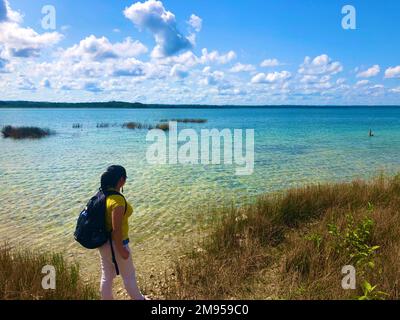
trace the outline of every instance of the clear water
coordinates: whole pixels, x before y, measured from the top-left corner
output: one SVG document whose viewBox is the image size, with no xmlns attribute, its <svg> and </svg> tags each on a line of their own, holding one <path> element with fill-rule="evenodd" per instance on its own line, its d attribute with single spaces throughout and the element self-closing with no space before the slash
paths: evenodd
<svg viewBox="0 0 400 320">
<path fill-rule="evenodd" d="M 56 135 L 37 141 L 28 140 L 16 141 L 0 138 L 0 241 L 7 240 L 13 243 L 25 243 L 72 253 L 80 251 L 71 237 L 77 216 L 89 197 L 97 190 L 101 173 L 109 164 L 121 164 L 127 168 L 129 178 L 124 192 L 135 208 L 135 215 L 131 222 L 131 237 L 136 244 L 147 242 L 166 242 L 171 234 L 191 232 L 194 213 L 207 214 L 209 208 L 233 201 L 240 202 L 263 193 L 309 183 L 349 180 L 355 178 L 368 178 L 383 170 L 388 173 L 394 173 L 400 169 L 400 108 L 381 107 L 373 108 L 349 108 L 219 109 L 94 110 L 90 109 L 0 109 L 0 127 L 4 125 L 47 127 L 56 131 Z M 171 118 L 200 118 L 209 119 L 207 124 L 180 125 L 179 128 L 246 128 L 255 129 L 255 170 L 252 176 L 235 176 L 233 166 L 149 166 L 144 158 L 148 144 L 145 140 L 146 131 L 131 131 L 118 126 L 102 129 L 95 128 L 97 123 L 121 124 L 130 121 L 152 123 Z M 83 129 L 72 129 L 74 123 L 83 123 Z M 377 136 L 369 139 L 368 134 L 371 127 Z"/>
</svg>

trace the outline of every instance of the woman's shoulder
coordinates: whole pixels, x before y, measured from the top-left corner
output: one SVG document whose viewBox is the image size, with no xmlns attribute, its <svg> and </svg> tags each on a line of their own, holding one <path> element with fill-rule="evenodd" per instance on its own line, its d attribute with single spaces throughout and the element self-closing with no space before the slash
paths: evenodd
<svg viewBox="0 0 400 320">
<path fill-rule="evenodd" d="M 107 197 L 107 204 L 116 204 L 121 206 L 125 206 L 125 198 L 121 195 L 120 195 L 114 194 L 116 195 L 111 195 Z"/>
</svg>

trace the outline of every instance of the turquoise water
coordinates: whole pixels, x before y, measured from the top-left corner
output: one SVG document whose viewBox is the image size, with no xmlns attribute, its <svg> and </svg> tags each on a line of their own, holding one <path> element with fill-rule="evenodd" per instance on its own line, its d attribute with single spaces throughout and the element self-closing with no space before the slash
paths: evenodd
<svg viewBox="0 0 400 320">
<path fill-rule="evenodd" d="M 8 240 L 17 243 L 29 243 L 53 249 L 78 250 L 72 239 L 72 234 L 77 216 L 87 200 L 97 189 L 101 173 L 109 164 L 121 164 L 127 168 L 129 176 L 125 194 L 135 207 L 135 215 L 131 222 L 131 236 L 137 244 L 149 239 L 167 241 L 170 234 L 191 232 L 196 215 L 207 214 L 209 208 L 233 201 L 241 202 L 263 193 L 316 182 L 349 180 L 355 178 L 368 178 L 383 170 L 391 174 L 400 169 L 400 108 L 379 107 L 375 108 L 346 108 L 199 109 L 112 110 L 108 109 L 0 109 L 0 125 L 24 125 L 44 127 L 57 131 L 56 135 L 37 141 L 0 139 L 0 200 L 0 240 Z M 163 119 L 200 118 L 208 119 L 208 123 L 179 125 L 179 128 L 255 129 L 255 163 L 254 174 L 250 176 L 235 176 L 235 166 L 150 166 L 144 157 L 149 144 L 145 140 L 147 131 L 131 131 L 120 126 L 124 122 L 135 121 L 153 124 Z M 96 123 L 109 122 L 111 127 L 104 129 L 96 129 Z M 83 123 L 83 129 L 72 129 L 74 123 Z M 369 138 L 368 134 L 370 127 L 375 133 L 375 138 Z"/>
</svg>

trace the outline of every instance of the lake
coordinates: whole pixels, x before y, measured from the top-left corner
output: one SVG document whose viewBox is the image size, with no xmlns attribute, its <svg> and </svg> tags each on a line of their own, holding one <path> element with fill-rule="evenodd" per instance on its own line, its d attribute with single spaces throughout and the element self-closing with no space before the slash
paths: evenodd
<svg viewBox="0 0 400 320">
<path fill-rule="evenodd" d="M 0 127 L 5 125 L 42 127 L 54 130 L 57 134 L 41 140 L 25 140 L 17 141 L 0 138 L 0 197 L 2 201 L 0 212 L 0 241 L 7 240 L 11 243 L 67 252 L 71 255 L 83 253 L 74 242 L 72 236 L 77 216 L 87 201 L 98 189 L 100 175 L 110 164 L 120 164 L 126 167 L 129 176 L 124 194 L 134 206 L 135 214 L 131 221 L 131 235 L 133 243 L 138 247 L 150 243 L 155 247 L 169 242 L 170 237 L 192 234 L 199 215 L 207 215 L 211 208 L 233 203 L 238 204 L 253 200 L 256 195 L 311 183 L 330 181 L 348 181 L 355 178 L 368 178 L 377 174 L 381 170 L 391 174 L 400 169 L 400 107 L 292 108 L 186 109 L 0 109 Z M 150 144 L 146 142 L 146 130 L 129 130 L 121 126 L 124 122 L 134 121 L 156 125 L 161 119 L 173 119 L 177 118 L 200 118 L 209 120 L 204 124 L 179 124 L 178 128 L 255 129 L 255 153 L 254 174 L 247 176 L 236 176 L 234 166 L 220 165 L 149 165 L 146 159 L 146 150 Z M 97 128 L 97 123 L 110 123 L 109 128 Z M 375 132 L 375 138 L 368 137 L 370 128 Z M 83 124 L 82 128 L 73 129 L 75 123 Z"/>
</svg>

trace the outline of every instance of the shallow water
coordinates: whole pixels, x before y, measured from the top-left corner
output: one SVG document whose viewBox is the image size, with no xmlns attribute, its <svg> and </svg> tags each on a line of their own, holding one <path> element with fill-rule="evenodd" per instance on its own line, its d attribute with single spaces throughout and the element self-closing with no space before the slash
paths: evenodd
<svg viewBox="0 0 400 320">
<path fill-rule="evenodd" d="M 375 108 L 348 108 L 222 109 L 157 109 L 153 110 L 83 109 L 72 110 L 60 109 L 0 109 L 0 125 L 24 125 L 44 127 L 57 131 L 56 135 L 37 141 L 0 139 L 0 200 L 0 240 L 8 240 L 16 244 L 22 243 L 71 253 L 80 252 L 72 237 L 77 216 L 87 200 L 97 189 L 101 173 L 109 164 L 121 164 L 127 168 L 129 178 L 124 192 L 135 208 L 135 215 L 131 222 L 131 236 L 135 243 L 167 241 L 169 235 L 190 232 L 198 214 L 207 214 L 209 208 L 233 201 L 240 203 L 263 193 L 309 183 L 346 180 L 371 177 L 381 170 L 392 173 L 400 169 L 400 108 L 379 107 Z M 179 124 L 179 128 L 255 129 L 255 165 L 254 174 L 250 176 L 235 176 L 235 166 L 150 166 L 144 157 L 149 144 L 145 140 L 147 131 L 131 131 L 120 126 L 124 122 L 135 121 L 153 124 L 163 119 L 200 118 L 209 119 L 207 124 Z M 96 128 L 96 124 L 103 122 L 119 125 L 101 129 Z M 368 132 L 371 127 L 377 136 L 369 139 Z M 84 124 L 82 129 L 72 129 L 74 123 Z"/>
</svg>

